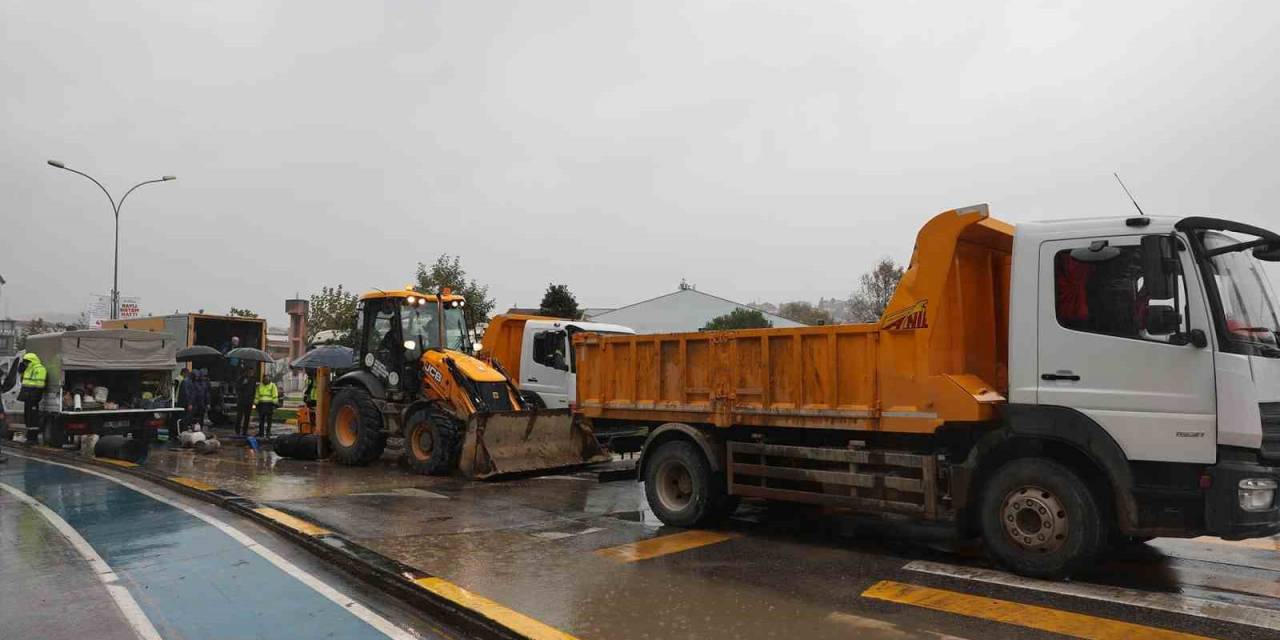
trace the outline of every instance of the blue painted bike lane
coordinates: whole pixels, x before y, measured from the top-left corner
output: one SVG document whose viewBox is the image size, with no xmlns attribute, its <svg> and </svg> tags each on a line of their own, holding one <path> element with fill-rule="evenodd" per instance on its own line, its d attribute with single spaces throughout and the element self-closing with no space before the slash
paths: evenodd
<svg viewBox="0 0 1280 640">
<path fill-rule="evenodd" d="M 216 526 L 184 510 L 98 475 L 36 460 L 11 458 L 0 480 L 28 494 L 60 516 L 86 540 L 118 576 L 162 637 L 167 638 L 373 638 L 412 637 L 373 614 L 382 629 L 321 593 Z"/>
</svg>

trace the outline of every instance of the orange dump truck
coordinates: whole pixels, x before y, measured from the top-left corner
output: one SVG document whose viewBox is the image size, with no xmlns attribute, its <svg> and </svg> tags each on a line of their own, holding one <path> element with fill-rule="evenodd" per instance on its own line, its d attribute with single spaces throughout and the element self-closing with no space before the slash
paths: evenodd
<svg viewBox="0 0 1280 640">
<path fill-rule="evenodd" d="M 994 559 L 1022 574 L 1048 577 L 1065 576 L 1094 558 L 1106 545 L 1158 536 L 1260 537 L 1280 532 L 1280 508 L 1274 500 L 1280 451 L 1267 446 L 1280 435 L 1280 372 L 1256 373 L 1280 363 L 1274 340 L 1254 332 L 1248 345 L 1229 333 L 1213 288 L 1201 286 L 1198 274 L 1213 268 L 1227 233 L 1262 238 L 1240 244 L 1260 260 L 1276 257 L 1280 236 L 1245 225 L 1213 219 L 1113 218 L 1013 226 L 989 217 L 985 205 L 940 213 L 920 230 L 909 267 L 878 324 L 630 336 L 576 335 L 577 378 L 577 412 L 592 429 L 643 425 L 651 428 L 639 463 L 649 505 L 662 521 L 675 526 L 704 526 L 728 515 L 742 496 L 834 506 L 889 518 L 954 527 L 958 535 L 982 535 Z M 1214 381 L 1215 355 L 1252 358 L 1231 398 L 1254 405 L 1225 409 Z M 1083 321 L 1071 294 L 1092 302 Z"/>
</svg>

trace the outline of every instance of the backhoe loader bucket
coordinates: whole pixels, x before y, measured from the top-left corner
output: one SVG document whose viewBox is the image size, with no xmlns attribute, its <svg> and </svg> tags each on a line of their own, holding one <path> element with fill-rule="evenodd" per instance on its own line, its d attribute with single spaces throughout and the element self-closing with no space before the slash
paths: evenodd
<svg viewBox="0 0 1280 640">
<path fill-rule="evenodd" d="M 551 469 L 607 461 L 611 458 L 598 444 L 591 429 L 580 422 L 567 410 L 544 410 L 483 413 L 474 414 L 468 422 L 459 464 L 460 473 L 469 478 L 486 479 L 502 475 Z"/>
</svg>

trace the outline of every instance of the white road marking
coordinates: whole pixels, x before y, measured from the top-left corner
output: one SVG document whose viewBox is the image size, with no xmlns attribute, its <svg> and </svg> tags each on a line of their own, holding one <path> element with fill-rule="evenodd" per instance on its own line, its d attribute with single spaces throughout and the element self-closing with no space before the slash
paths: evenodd
<svg viewBox="0 0 1280 640">
<path fill-rule="evenodd" d="M 553 541 L 598 532 L 603 530 L 603 528 L 596 527 L 592 527 L 581 531 L 573 532 L 564 532 L 556 531 L 538 532 L 531 534 L 532 536 Z"/>
<path fill-rule="evenodd" d="M 595 481 L 591 478 L 565 475 L 547 475 L 545 476 L 539 476 L 532 479 L 538 480 L 562 480 L 585 481 Z"/>
<path fill-rule="evenodd" d="M 855 615 L 842 612 L 833 612 L 827 616 L 829 621 L 838 623 L 852 627 L 859 631 L 870 632 L 877 638 L 882 638 L 888 640 L 914 640 L 922 637 L 921 633 L 939 640 L 966 640 L 963 638 L 930 630 L 910 631 L 903 629 L 894 623 Z"/>
<path fill-rule="evenodd" d="M 31 496 L 10 485 L 0 482 L 0 490 L 4 490 L 42 515 L 70 544 L 89 565 L 104 585 L 126 620 L 138 637 L 147 640 L 161 640 L 161 636 L 125 586 L 119 583 L 119 578 L 90 544 L 67 522 L 57 514 Z"/>
<path fill-rule="evenodd" d="M 924 561 L 913 561 L 902 567 L 907 570 L 1075 597 L 1116 603 L 1271 629 L 1280 628 L 1280 611 L 1245 605 L 1221 603 L 1210 600 L 1167 593 L 1149 592 L 1126 588 L 1075 582 L 1055 582 L 1022 577 L 999 571 Z"/>
<path fill-rule="evenodd" d="M 1146 543 L 1165 555 L 1183 559 L 1233 566 L 1238 566 L 1275 571 L 1280 571 L 1280 557 L 1260 549 L 1233 545 L 1217 539 L 1183 539 L 1160 538 Z"/>
<path fill-rule="evenodd" d="M 376 496 L 399 497 L 416 497 L 438 499 L 449 499 L 447 496 L 434 492 L 418 488 L 399 488 L 394 490 L 384 491 L 366 492 L 351 494 L 357 496 Z"/>
<path fill-rule="evenodd" d="M 40 459 L 16 453 L 9 454 L 36 462 L 58 466 L 101 477 L 158 501 L 183 511 L 213 526 L 269 562 L 385 635 L 396 640 L 418 640 L 421 636 L 409 632 L 396 625 L 255 541 L 247 535 L 228 524 L 180 503 L 171 500 L 134 484 L 98 471 L 52 461 Z"/>
</svg>

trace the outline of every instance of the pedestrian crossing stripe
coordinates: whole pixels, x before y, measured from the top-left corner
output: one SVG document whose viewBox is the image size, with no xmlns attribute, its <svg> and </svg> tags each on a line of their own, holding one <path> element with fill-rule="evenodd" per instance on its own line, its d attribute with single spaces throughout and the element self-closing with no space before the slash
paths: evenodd
<svg viewBox="0 0 1280 640">
<path fill-rule="evenodd" d="M 1034 629 L 1086 640 L 1211 640 L 1202 636 L 1033 605 L 892 581 L 879 581 L 862 593 L 863 597 L 902 604 Z"/>
</svg>

